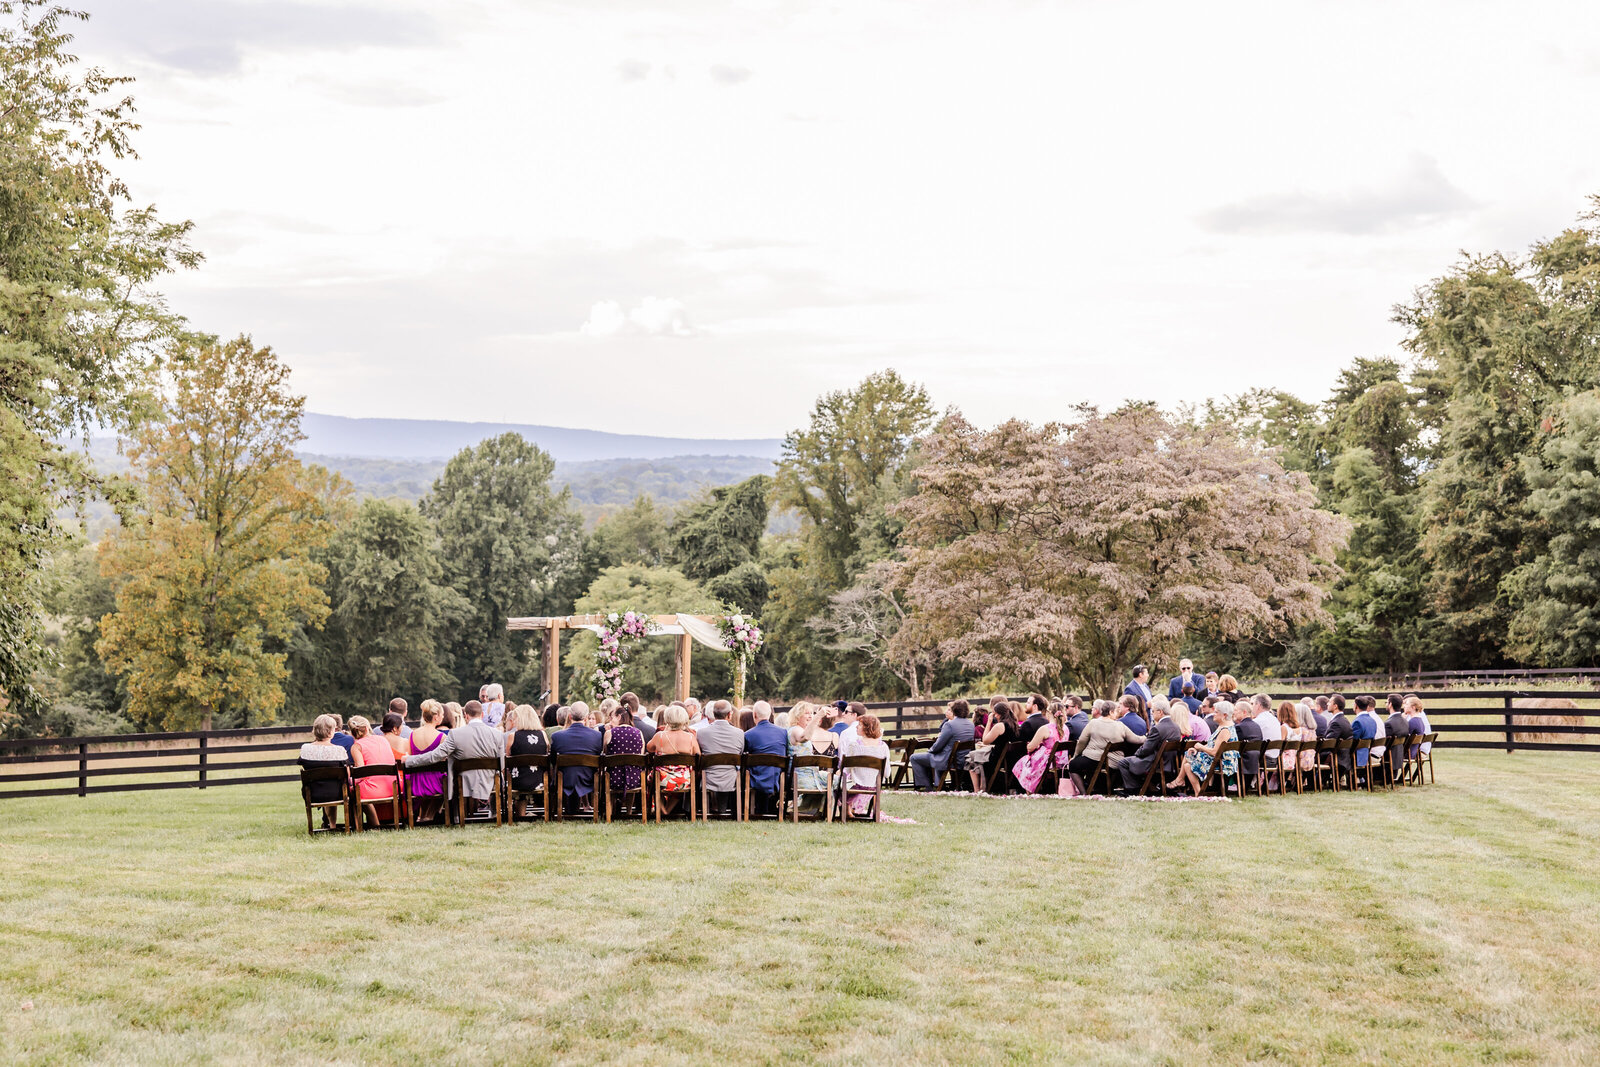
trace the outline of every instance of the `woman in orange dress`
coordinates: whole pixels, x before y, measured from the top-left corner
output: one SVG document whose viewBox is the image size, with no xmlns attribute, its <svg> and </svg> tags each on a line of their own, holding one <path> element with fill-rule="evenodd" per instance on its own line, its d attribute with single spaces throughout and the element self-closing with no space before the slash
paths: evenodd
<svg viewBox="0 0 1600 1067">
<path fill-rule="evenodd" d="M 668 756 L 677 755 L 698 755 L 700 751 L 697 735 L 687 728 L 688 718 L 687 712 L 682 707 L 670 706 L 661 711 L 657 721 L 662 724 L 646 746 L 647 751 L 654 755 Z M 694 771 L 692 767 L 658 768 L 654 773 L 658 776 L 662 793 L 663 814 L 669 814 L 675 810 L 682 796 L 692 792 L 694 784 Z"/>
<path fill-rule="evenodd" d="M 355 740 L 351 752 L 352 763 L 355 768 L 380 765 L 395 765 L 395 752 L 385 736 L 372 734 L 370 721 L 357 715 L 349 721 L 350 731 Z M 387 820 L 393 817 L 392 811 L 396 780 L 389 777 L 373 777 L 360 779 L 358 784 L 360 800 L 388 800 L 392 803 L 374 810 L 374 816 Z"/>
</svg>

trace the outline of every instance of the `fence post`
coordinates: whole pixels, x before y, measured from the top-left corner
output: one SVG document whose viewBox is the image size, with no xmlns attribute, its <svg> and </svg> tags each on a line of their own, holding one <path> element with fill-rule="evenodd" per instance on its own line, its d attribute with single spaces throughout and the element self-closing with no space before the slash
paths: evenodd
<svg viewBox="0 0 1600 1067">
<path fill-rule="evenodd" d="M 205 789 L 207 782 L 207 747 L 208 737 L 203 732 L 198 740 L 199 744 L 198 759 L 198 788 Z"/>
<path fill-rule="evenodd" d="M 1503 697 L 1505 712 L 1504 717 L 1505 739 L 1505 748 L 1507 753 L 1514 752 L 1514 724 L 1511 710 L 1513 706 L 1513 697 L 1508 694 Z"/>
<path fill-rule="evenodd" d="M 78 796 L 87 796 L 88 780 L 88 743 L 80 742 L 78 746 L 79 759 L 78 764 L 79 775 L 78 782 Z"/>
</svg>

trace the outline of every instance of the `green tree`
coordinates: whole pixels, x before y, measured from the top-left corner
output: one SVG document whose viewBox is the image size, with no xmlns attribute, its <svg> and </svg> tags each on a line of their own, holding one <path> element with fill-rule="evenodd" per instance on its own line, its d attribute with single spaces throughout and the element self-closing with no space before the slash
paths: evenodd
<svg viewBox="0 0 1600 1067">
<path fill-rule="evenodd" d="M 345 715 L 375 713 L 397 694 L 413 701 L 454 687 L 454 680 L 441 663 L 447 638 L 469 615 L 471 606 L 457 590 L 443 584 L 433 528 L 410 504 L 369 499 L 312 559 L 327 570 L 326 590 L 331 610 L 320 635 L 306 637 L 303 650 L 291 658 L 294 694 L 308 714 L 333 711 Z"/>
<path fill-rule="evenodd" d="M 610 568 L 602 572 L 574 606 L 574 614 L 603 614 L 628 608 L 654 613 L 716 614 L 723 607 L 695 582 L 676 569 L 633 564 Z M 673 692 L 675 655 L 671 637 L 648 637 L 637 646 L 624 668 L 624 686 L 649 701 L 663 697 Z M 579 694 L 591 691 L 589 682 L 599 638 L 589 631 L 578 631 L 566 642 L 563 661 L 569 671 L 562 686 L 567 693 Z M 725 656 L 700 647 L 692 662 L 696 695 L 725 695 L 731 687 L 731 677 Z"/>
<path fill-rule="evenodd" d="M 590 550 L 597 571 L 625 564 L 640 564 L 652 567 L 664 565 L 670 549 L 667 517 L 649 494 L 639 494 L 631 505 L 600 520 L 590 537 Z"/>
<path fill-rule="evenodd" d="M 118 96 L 128 79 L 80 67 L 70 51 L 69 21 L 85 17 L 43 0 L 11 0 L 0 4 L 0 68 L 0 405 L 0 693 L 23 705 L 37 702 L 28 678 L 40 662 L 40 572 L 49 552 L 63 543 L 54 516 L 58 508 L 101 490 L 111 493 L 81 456 L 60 444 L 66 435 L 100 426 L 127 428 L 148 410 L 142 398 L 151 371 L 182 322 L 169 314 L 151 284 L 166 272 L 196 264 L 200 256 L 187 246 L 190 223 L 163 223 L 151 207 L 135 207 L 111 163 L 133 156 L 132 98 Z"/>
<path fill-rule="evenodd" d="M 1456 662 L 1481 666 L 1503 662 L 1517 583 L 1505 583 L 1508 575 L 1541 556 L 1551 530 L 1527 505 L 1530 490 L 1524 458 L 1536 450 L 1542 426 L 1565 392 L 1588 389 L 1595 382 L 1600 346 L 1600 246 L 1591 230 L 1575 229 L 1535 245 L 1524 260 L 1498 255 L 1473 257 L 1426 288 L 1397 316 L 1411 331 L 1407 343 L 1441 401 L 1443 412 L 1438 465 L 1424 476 L 1423 552 L 1428 565 L 1430 591 Z"/>
<path fill-rule="evenodd" d="M 163 420 L 141 431 L 129 454 L 145 498 L 136 519 L 101 542 L 102 572 L 116 584 L 116 611 L 103 617 L 97 649 L 109 667 L 125 678 L 130 716 L 173 729 L 211 728 L 215 716 L 230 725 L 272 721 L 284 702 L 285 652 L 277 650 L 301 626 L 318 626 L 328 612 L 323 569 L 309 557 L 326 542 L 343 510 L 344 484 L 320 467 L 306 467 L 294 456 L 305 399 L 289 391 L 288 369 L 267 349 L 245 338 L 195 348 L 172 367 L 173 386 Z"/>
<path fill-rule="evenodd" d="M 710 489 L 702 500 L 683 506 L 668 532 L 671 548 L 670 557 L 673 564 L 692 580 L 701 581 L 725 574 L 758 558 L 760 543 L 768 521 L 771 478 L 757 475 L 734 485 Z"/>
<path fill-rule="evenodd" d="M 1600 663 L 1600 392 L 1590 391 L 1572 397 L 1561 407 L 1538 451 L 1524 458 L 1524 474 L 1530 487 L 1527 509 L 1550 533 L 1546 552 L 1517 568 L 1505 581 L 1512 601 L 1518 606 L 1509 629 L 1508 650 L 1517 659 L 1550 667 L 1591 666 Z"/>
<path fill-rule="evenodd" d="M 529 672 L 525 639 L 506 631 L 506 619 L 514 616 L 568 614 L 584 571 L 584 541 L 581 521 L 566 490 L 552 491 L 553 459 L 516 433 L 506 433 L 464 450 L 453 457 L 418 507 L 437 529 L 445 579 L 471 604 L 471 614 L 455 633 L 448 650 L 450 671 L 465 686 L 496 680 L 515 682 Z"/>
</svg>

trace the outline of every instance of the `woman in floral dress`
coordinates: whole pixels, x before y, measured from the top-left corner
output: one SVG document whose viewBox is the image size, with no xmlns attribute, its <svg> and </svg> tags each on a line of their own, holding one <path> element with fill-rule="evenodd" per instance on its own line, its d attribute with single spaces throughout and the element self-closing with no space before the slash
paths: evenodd
<svg viewBox="0 0 1600 1067">
<path fill-rule="evenodd" d="M 1224 744 L 1237 739 L 1237 734 L 1232 724 L 1232 712 L 1223 704 L 1216 707 L 1217 727 L 1209 743 L 1196 746 L 1188 750 L 1179 766 L 1178 778 L 1166 785 L 1169 790 L 1175 790 L 1187 783 L 1195 796 L 1199 796 L 1203 780 L 1210 772 L 1218 750 Z M 1224 755 L 1221 771 L 1224 778 L 1238 775 L 1238 751 L 1230 751 Z"/>
</svg>

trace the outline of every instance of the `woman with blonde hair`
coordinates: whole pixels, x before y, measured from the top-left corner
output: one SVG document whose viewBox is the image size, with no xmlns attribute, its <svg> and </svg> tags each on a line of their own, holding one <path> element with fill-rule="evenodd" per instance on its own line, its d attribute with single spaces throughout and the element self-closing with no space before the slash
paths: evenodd
<svg viewBox="0 0 1600 1067">
<path fill-rule="evenodd" d="M 506 757 L 530 755 L 542 757 L 547 756 L 549 751 L 548 740 L 542 727 L 542 718 L 537 708 L 531 705 L 508 705 L 504 720 L 506 727 Z M 515 793 L 530 794 L 542 789 L 545 771 L 541 761 L 532 766 L 511 768 L 509 781 L 513 804 L 517 803 Z"/>
<path fill-rule="evenodd" d="M 372 733 L 370 722 L 364 717 L 356 716 L 349 719 L 350 731 L 354 739 L 351 755 L 352 765 L 356 768 L 384 765 L 392 766 L 396 763 L 394 751 L 383 736 Z M 386 800 L 391 802 L 380 809 L 361 808 L 364 813 L 370 811 L 376 819 L 393 819 L 393 801 L 396 795 L 396 778 L 379 776 L 360 779 L 357 783 L 360 800 Z"/>
<path fill-rule="evenodd" d="M 444 770 L 417 769 L 406 772 L 414 808 L 413 816 L 416 821 L 431 821 L 438 815 L 444 800 L 446 774 Z M 435 699 L 425 699 L 420 706 L 420 725 L 412 731 L 406 740 L 409 755 L 420 755 L 434 750 L 443 741 L 443 731 L 439 728 L 444 715 L 444 707 Z"/>
<path fill-rule="evenodd" d="M 665 728 L 659 729 L 646 746 L 648 752 L 656 756 L 699 755 L 700 749 L 696 733 L 688 728 L 689 714 L 684 708 L 674 705 L 662 710 L 659 720 Z M 663 814 L 669 814 L 677 808 L 682 796 L 692 793 L 694 785 L 694 771 L 692 767 L 668 767 L 655 770 L 662 794 Z"/>
</svg>

